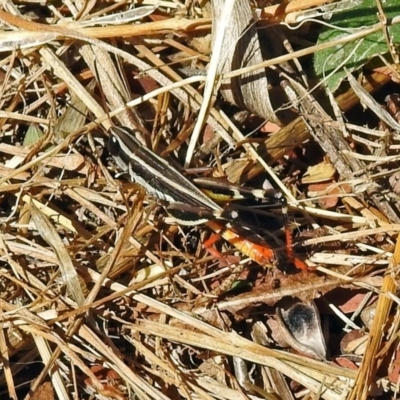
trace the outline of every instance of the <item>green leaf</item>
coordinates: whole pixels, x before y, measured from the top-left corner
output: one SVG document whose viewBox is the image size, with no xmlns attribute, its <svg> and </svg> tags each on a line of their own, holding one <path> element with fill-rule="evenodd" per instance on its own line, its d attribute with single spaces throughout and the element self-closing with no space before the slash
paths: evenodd
<svg viewBox="0 0 400 400">
<path fill-rule="evenodd" d="M 31 124 L 28 129 L 25 135 L 23 142 L 23 146 L 26 147 L 31 145 L 34 144 L 40 140 L 43 136 L 44 135 L 42 131 L 37 125 L 33 124 Z"/>
<path fill-rule="evenodd" d="M 228 292 L 235 291 L 235 292 L 238 291 L 247 290 L 251 289 L 252 285 L 248 280 L 237 280 L 236 282 L 235 280 Z"/>
<path fill-rule="evenodd" d="M 374 57 L 380 54 L 384 55 L 390 52 L 388 45 L 382 30 L 364 37 L 350 42 L 325 49 L 316 53 L 314 59 L 314 67 L 317 75 L 321 80 L 329 75 L 324 84 L 332 91 L 336 90 L 346 75 L 344 68 L 351 72 L 358 69 L 367 63 Z M 332 25 L 349 30 L 346 31 L 325 27 L 319 36 L 318 44 L 324 44 L 342 38 L 363 28 L 371 27 L 379 22 L 375 0 L 364 0 L 360 5 L 334 14 L 332 18 L 328 22 Z M 388 21 L 400 15 L 400 0 L 388 0 L 382 3 L 385 15 Z M 400 43 L 400 25 L 388 26 L 389 37 L 396 46 Z"/>
</svg>

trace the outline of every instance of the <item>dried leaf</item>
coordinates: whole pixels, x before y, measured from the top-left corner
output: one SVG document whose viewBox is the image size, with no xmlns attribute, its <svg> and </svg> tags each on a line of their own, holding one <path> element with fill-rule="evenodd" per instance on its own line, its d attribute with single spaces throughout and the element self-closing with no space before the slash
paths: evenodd
<svg viewBox="0 0 400 400">
<path fill-rule="evenodd" d="M 326 345 L 321 326 L 319 313 L 313 301 L 310 305 L 302 303 L 296 303 L 286 311 L 278 308 L 276 314 L 280 329 L 289 345 L 299 352 L 304 353 L 315 358 L 324 360 L 326 357 Z"/>
<path fill-rule="evenodd" d="M 262 63 L 263 59 L 261 48 L 252 10 L 249 2 L 240 1 L 236 1 L 233 7 L 232 15 L 229 27 L 229 34 L 224 39 L 220 73 L 227 73 L 237 69 L 252 66 Z M 264 71 L 260 71 L 245 73 L 239 76 L 226 79 L 221 82 L 221 92 L 224 98 L 229 102 L 236 105 L 242 109 L 248 110 L 270 121 L 277 121 L 277 119 L 269 98 L 268 82 Z M 213 41 L 215 36 L 215 29 L 218 29 L 220 19 L 224 17 L 222 14 L 224 6 L 225 0 L 213 0 L 212 3 L 213 28 L 214 26 Z"/>
<path fill-rule="evenodd" d="M 55 396 L 53 386 L 51 382 L 43 382 L 35 391 L 31 396 L 31 400 L 51 400 L 55 399 Z"/>
<path fill-rule="evenodd" d="M 302 178 L 302 183 L 305 184 L 322 182 L 332 180 L 336 174 L 336 170 L 332 164 L 328 162 L 322 162 L 322 163 L 309 167 L 306 172 Z"/>
<path fill-rule="evenodd" d="M 312 184 L 308 187 L 308 193 L 309 197 L 316 197 L 318 202 L 319 206 L 324 209 L 331 209 L 337 205 L 339 199 L 338 194 L 342 194 L 343 192 L 338 186 L 331 188 L 332 186 L 330 182 L 326 183 Z"/>
<path fill-rule="evenodd" d="M 2 31 L 0 34 L 0 52 L 4 52 L 13 51 L 16 49 L 26 49 L 47 43 L 53 41 L 60 35 L 53 32 L 43 32 L 21 31 L 14 31 L 8 32 Z"/>
<path fill-rule="evenodd" d="M 95 18 L 85 21 L 80 21 L 77 25 L 80 27 L 86 26 L 84 27 L 99 25 L 118 25 L 130 23 L 136 21 L 145 17 L 153 13 L 159 6 L 159 2 L 155 2 L 155 4 L 150 6 L 145 6 L 137 7 L 127 11 L 122 12 Z"/>
</svg>

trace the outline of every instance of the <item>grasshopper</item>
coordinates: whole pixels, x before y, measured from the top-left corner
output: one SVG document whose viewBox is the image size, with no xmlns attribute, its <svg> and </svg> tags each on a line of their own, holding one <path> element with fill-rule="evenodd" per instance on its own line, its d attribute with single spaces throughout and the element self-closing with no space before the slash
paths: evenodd
<svg viewBox="0 0 400 400">
<path fill-rule="evenodd" d="M 262 266 L 272 266 L 276 258 L 275 252 L 257 235 L 252 235 L 252 240 L 248 240 L 236 231 L 234 226 L 229 228 L 220 223 L 217 219 L 224 215 L 224 209 L 211 199 L 188 179 L 166 161 L 140 143 L 131 131 L 119 127 L 112 127 L 108 145 L 109 151 L 122 171 L 128 174 L 131 180 L 143 186 L 147 192 L 162 201 L 168 202 L 171 206 L 167 208 L 168 213 L 179 223 L 183 225 L 192 225 L 205 224 L 247 256 Z M 278 191 L 268 191 L 268 195 L 285 204 L 283 196 Z M 297 268 L 306 270 L 307 266 L 300 260 L 293 258 L 293 262 Z M 227 185 L 226 190 L 233 191 L 233 187 Z"/>
</svg>

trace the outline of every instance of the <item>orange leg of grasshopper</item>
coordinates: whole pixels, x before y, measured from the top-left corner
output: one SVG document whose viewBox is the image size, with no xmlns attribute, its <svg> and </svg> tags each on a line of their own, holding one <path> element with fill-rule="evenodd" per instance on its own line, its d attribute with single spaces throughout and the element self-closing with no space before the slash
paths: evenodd
<svg viewBox="0 0 400 400">
<path fill-rule="evenodd" d="M 297 269 L 300 269 L 304 271 L 308 271 L 308 267 L 307 266 L 304 262 L 296 258 L 294 254 L 293 247 L 293 235 L 292 231 L 289 227 L 288 216 L 287 211 L 287 207 L 283 207 L 282 212 L 283 220 L 285 229 L 286 245 L 287 256 L 288 260 L 294 264 Z"/>
<path fill-rule="evenodd" d="M 205 248 L 209 253 L 222 262 L 222 264 L 229 266 L 229 264 L 222 254 L 214 247 L 213 246 L 215 242 L 219 240 L 220 236 L 218 233 L 213 233 L 203 244 Z"/>
<path fill-rule="evenodd" d="M 275 258 L 275 252 L 265 244 L 266 245 L 260 245 L 252 242 L 242 237 L 230 229 L 225 229 L 222 225 L 215 221 L 208 221 L 207 225 L 218 234 L 219 234 L 226 240 L 234 246 L 245 255 L 249 257 L 254 261 L 263 266 L 273 266 Z M 305 271 L 309 270 L 306 264 L 300 260 L 294 257 L 292 250 L 288 250 L 288 256 L 290 261 L 299 269 Z M 212 245 L 216 240 L 214 236 L 211 242 L 207 241 L 207 247 Z M 289 245 L 292 245 L 292 239 L 290 236 Z"/>
<path fill-rule="evenodd" d="M 293 251 L 293 235 L 291 230 L 286 226 L 285 232 L 286 240 L 286 244 L 287 254 L 288 260 L 294 264 L 297 269 L 300 269 L 304 271 L 308 271 L 308 268 L 306 264 L 302 261 L 296 258 Z"/>
<path fill-rule="evenodd" d="M 267 247 L 256 244 L 242 237 L 233 231 L 229 229 L 225 229 L 222 225 L 215 221 L 208 221 L 207 224 L 213 231 L 220 235 L 226 240 L 234 246 L 241 252 L 245 255 L 249 257 L 259 264 L 264 266 L 272 263 L 275 258 L 275 255 L 273 250 Z M 215 235 L 212 240 L 215 242 Z M 210 245 L 210 242 L 207 244 Z"/>
</svg>

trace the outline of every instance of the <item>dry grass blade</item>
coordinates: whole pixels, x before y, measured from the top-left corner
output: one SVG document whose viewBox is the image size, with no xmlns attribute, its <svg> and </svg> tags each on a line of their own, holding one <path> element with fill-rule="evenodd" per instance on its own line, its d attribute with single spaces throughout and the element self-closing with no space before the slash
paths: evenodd
<svg viewBox="0 0 400 400">
<path fill-rule="evenodd" d="M 0 349 L 2 356 L 3 361 L 4 377 L 6 381 L 7 385 L 8 392 L 10 397 L 17 398 L 16 390 L 14 382 L 13 377 L 12 371 L 10 367 L 10 361 L 9 359 L 10 355 L 8 351 L 5 331 L 3 328 L 3 323 L 0 326 Z"/>
<path fill-rule="evenodd" d="M 62 378 L 59 368 L 52 373 L 52 382 L 56 392 L 59 399 L 65 400 L 69 399 L 68 391 Z M 44 338 L 39 335 L 33 335 L 36 345 L 42 359 L 45 364 L 50 361 L 51 355 L 51 349 L 48 342 Z"/>
<path fill-rule="evenodd" d="M 353 388 L 349 396 L 349 400 L 364 400 L 368 398 L 370 391 L 374 391 L 376 387 L 375 379 L 377 370 L 384 360 L 389 355 L 380 353 L 383 348 L 383 344 L 386 339 L 390 327 L 388 323 L 393 300 L 391 295 L 395 294 L 397 290 L 397 285 L 392 275 L 388 274 L 384 278 L 376 309 L 375 317 L 372 323 L 366 348 L 364 357 Z M 395 252 L 391 260 L 391 269 L 400 264 L 400 234 L 397 239 Z"/>
<path fill-rule="evenodd" d="M 212 55 L 205 85 L 204 98 L 199 111 L 199 116 L 197 120 L 193 131 L 191 140 L 185 162 L 185 167 L 189 167 L 192 155 L 198 141 L 199 136 L 208 114 L 215 101 L 215 96 L 220 84 L 219 77 L 223 70 L 225 63 L 223 51 L 223 46 L 224 38 L 229 36 L 226 33 L 228 28 L 231 24 L 231 17 L 236 4 L 238 3 L 233 0 L 227 0 L 224 3 L 220 18 L 222 23 L 218 25 L 218 30 L 214 34 L 214 42 Z M 212 4 L 216 4 L 215 0 Z"/>
<path fill-rule="evenodd" d="M 142 191 L 139 195 L 132 209 L 132 213 L 129 215 L 128 220 L 116 245 L 113 252 L 110 257 L 108 262 L 101 274 L 100 279 L 97 280 L 96 284 L 89 295 L 87 299 L 87 304 L 91 304 L 91 303 L 96 297 L 105 279 L 109 276 L 110 272 L 117 260 L 120 255 L 123 248 L 129 240 L 129 238 L 139 223 L 142 217 L 142 211 L 141 213 L 143 199 L 144 195 Z"/>
<path fill-rule="evenodd" d="M 80 281 L 75 268 L 62 240 L 54 227 L 47 218 L 32 202 L 30 208 L 32 219 L 39 233 L 42 237 L 53 249 L 57 257 L 63 281 L 67 287 L 68 291 L 74 300 L 79 305 L 83 305 L 85 301 L 85 297 L 82 290 Z"/>
<path fill-rule="evenodd" d="M 132 326 L 132 329 L 145 333 L 161 336 L 166 339 L 200 347 L 220 352 L 245 359 L 263 365 L 270 366 L 300 382 L 313 391 L 318 391 L 322 384 L 328 385 L 327 386 L 322 397 L 327 399 L 332 398 L 338 399 L 341 397 L 334 393 L 334 387 L 340 383 L 336 381 L 336 377 L 345 375 L 354 378 L 354 374 L 339 370 L 334 367 L 330 368 L 321 363 L 317 368 L 317 362 L 299 358 L 287 354 L 271 351 L 264 347 L 257 345 L 237 336 L 233 333 L 226 333 L 225 338 L 210 337 L 203 334 L 182 330 L 148 321 L 144 321 L 142 325 Z M 342 389 L 346 388 L 346 383 L 341 382 Z M 331 384 L 332 389 L 328 388 Z M 320 374 L 315 372 L 319 370 Z"/>
</svg>

